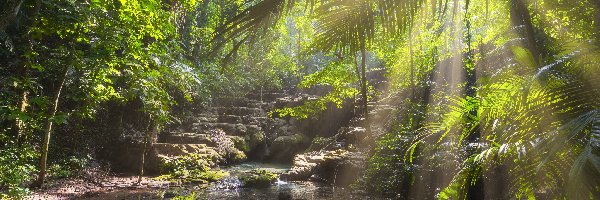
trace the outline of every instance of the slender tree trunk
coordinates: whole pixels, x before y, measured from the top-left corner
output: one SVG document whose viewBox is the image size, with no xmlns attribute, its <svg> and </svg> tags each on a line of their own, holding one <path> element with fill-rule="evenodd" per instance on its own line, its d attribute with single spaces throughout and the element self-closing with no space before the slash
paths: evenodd
<svg viewBox="0 0 600 200">
<path fill-rule="evenodd" d="M 150 117 L 148 121 L 148 124 L 145 132 L 144 141 L 144 146 L 142 152 L 138 179 L 137 184 L 140 184 L 142 180 L 144 173 L 145 162 L 145 158 L 151 148 L 156 141 L 156 137 L 158 133 L 158 123 Z"/>
<path fill-rule="evenodd" d="M 33 51 L 33 44 L 31 40 L 25 36 L 24 37 L 28 44 L 28 52 L 23 52 L 21 58 L 22 59 L 19 63 L 18 72 L 21 83 L 21 87 L 19 93 L 20 93 L 20 97 L 18 105 L 19 111 L 24 114 L 28 105 L 28 97 L 29 91 L 26 85 L 29 80 L 29 65 L 31 61 L 24 55 L 26 55 Z M 14 131 L 16 144 L 20 146 L 24 140 L 22 137 L 24 135 L 23 130 L 25 126 L 25 122 L 21 119 L 17 118 L 14 125 L 15 126 Z"/>
<path fill-rule="evenodd" d="M 29 92 L 26 87 L 22 85 L 19 92 L 20 93 L 18 107 L 20 112 L 24 114 L 28 105 L 28 96 Z M 15 120 L 14 127 L 14 137 L 17 144 L 18 145 L 20 145 L 22 141 L 21 137 L 22 137 L 25 124 L 24 124 L 23 120 L 22 120 L 18 118 Z M 21 68 L 20 76 L 22 83 L 27 81 L 28 77 L 28 70 L 27 66 L 24 62 Z"/>
<path fill-rule="evenodd" d="M 472 37 L 470 20 L 467 14 L 466 23 L 466 41 L 468 49 L 463 59 L 467 62 L 464 65 L 466 78 L 465 79 L 466 83 L 465 88 L 465 96 L 473 98 L 476 98 L 477 94 L 477 72 L 474 57 L 475 53 L 471 45 L 472 43 Z M 477 178 L 474 183 L 468 184 L 467 189 L 467 199 L 485 199 L 485 190 L 484 183 L 483 174 L 479 174 Z M 481 132 L 479 125 L 476 126 L 470 134 L 466 137 L 467 146 L 469 147 L 473 144 L 480 144 Z M 470 156 L 477 154 L 481 151 L 479 146 L 475 146 L 475 148 L 467 149 Z M 476 116 L 478 115 L 477 108 L 474 108 L 469 111 L 471 115 Z M 468 13 L 469 9 L 469 2 L 467 1 L 465 8 L 465 13 Z M 474 67 L 468 70 L 467 63 Z M 472 119 L 467 119 L 464 121 L 468 121 Z"/>
<path fill-rule="evenodd" d="M 152 118 L 151 115 L 148 119 L 147 125 L 145 130 L 144 133 L 144 143 L 141 156 L 139 170 L 139 174 L 137 182 L 137 184 L 139 184 L 143 181 L 142 180 L 144 174 L 145 156 L 147 152 L 150 134 L 150 127 L 152 122 Z"/>
<path fill-rule="evenodd" d="M 46 125 L 44 138 L 42 146 L 40 164 L 40 170 L 36 184 L 38 187 L 42 187 L 45 179 L 46 173 L 47 161 L 50 139 L 52 131 L 53 123 L 53 119 L 55 116 L 58 109 L 59 102 L 61 93 L 68 73 L 68 67 L 64 67 L 63 75 L 58 88 L 53 99 L 53 106 L 49 114 Z"/>
<path fill-rule="evenodd" d="M 361 91 L 362 89 L 362 77 L 360 71 L 360 66 L 357 62 L 357 57 L 355 52 L 353 59 L 353 61 L 355 68 L 355 72 L 359 81 L 358 82 L 357 86 L 357 90 Z M 355 105 L 359 105 L 360 103 L 361 102 L 357 102 L 357 98 L 358 98 L 356 94 L 354 96 L 354 101 Z M 354 107 L 354 113 L 356 114 L 358 113 L 360 109 L 355 106 Z"/>
<path fill-rule="evenodd" d="M 367 88 L 366 67 L 366 41 L 363 39 L 361 43 L 361 93 L 363 101 L 363 112 L 365 119 L 366 129 L 369 134 L 370 132 L 370 123 L 368 113 L 369 113 L 368 108 L 368 99 Z"/>
<path fill-rule="evenodd" d="M 511 22 L 513 27 L 519 27 L 517 28 L 519 35 L 525 38 L 525 46 L 532 54 L 534 58 L 535 63 L 538 64 L 539 60 L 540 53 L 535 38 L 534 28 L 532 23 L 530 14 L 526 3 L 522 0 L 511 0 L 510 5 L 510 16 Z"/>
<path fill-rule="evenodd" d="M 600 40 L 600 1 L 596 0 L 592 0 L 594 1 L 590 1 L 594 4 L 595 9 L 594 10 L 594 23 L 595 29 L 596 31 L 594 35 L 595 35 L 597 40 Z"/>
<path fill-rule="evenodd" d="M 416 97 L 415 86 L 416 88 L 415 83 L 414 63 L 413 56 L 413 48 L 412 39 L 413 41 L 412 34 L 412 25 L 413 24 L 409 25 L 408 34 L 409 41 L 409 45 L 410 69 L 410 80 L 411 94 L 411 98 L 413 101 L 414 104 L 415 102 Z"/>
</svg>

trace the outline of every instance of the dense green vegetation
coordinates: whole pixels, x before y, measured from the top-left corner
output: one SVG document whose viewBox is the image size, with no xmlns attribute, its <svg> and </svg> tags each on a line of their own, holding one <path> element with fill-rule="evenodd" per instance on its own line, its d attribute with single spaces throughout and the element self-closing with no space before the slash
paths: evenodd
<svg viewBox="0 0 600 200">
<path fill-rule="evenodd" d="M 32 188 L 42 186 L 46 179 L 66 177 L 109 154 L 107 148 L 117 140 L 130 140 L 149 148 L 164 127 L 176 123 L 193 110 L 205 109 L 214 96 L 222 94 L 244 95 L 252 91 L 296 85 L 298 89 L 325 88 L 326 93 L 299 106 L 273 110 L 272 115 L 312 118 L 332 105 L 339 107 L 353 99 L 366 124 L 370 123 L 368 101 L 392 98 L 397 106 L 385 131 L 372 146 L 364 180 L 367 191 L 378 195 L 407 198 L 478 199 L 483 197 L 529 199 L 542 198 L 591 199 L 600 198 L 600 10 L 600 2 L 593 0 L 478 0 L 337 0 L 333 1 L 265 0 L 230 1 L 162 0 L 85 0 L 5 0 L 0 8 L 0 167 L 0 198 L 23 198 Z M 209 176 L 207 164 L 185 157 L 164 167 L 182 176 Z M 384 67 L 389 85 L 382 91 L 377 91 L 368 80 L 368 73 Z M 375 126 L 365 125 L 368 133 Z"/>
</svg>

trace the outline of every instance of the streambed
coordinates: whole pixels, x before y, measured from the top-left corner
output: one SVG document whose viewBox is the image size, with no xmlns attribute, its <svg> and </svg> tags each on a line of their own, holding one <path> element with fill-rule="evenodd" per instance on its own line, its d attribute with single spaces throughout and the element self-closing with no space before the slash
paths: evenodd
<svg viewBox="0 0 600 200">
<path fill-rule="evenodd" d="M 179 188 L 172 188 L 165 191 L 164 189 L 153 189 L 121 190 L 93 195 L 80 199 L 168 199 L 178 195 L 187 195 L 195 193 L 197 199 L 214 199 L 218 200 L 237 199 L 305 199 L 307 200 L 318 199 L 378 199 L 364 194 L 359 194 L 349 188 L 336 187 L 327 183 L 316 181 L 288 181 L 279 180 L 268 187 L 264 188 L 243 187 L 242 182 L 238 179 L 238 175 L 253 170 L 266 170 L 275 173 L 282 173 L 289 170 L 290 166 L 280 164 L 249 162 L 230 166 L 220 168 L 231 175 L 223 179 L 212 184 L 206 188 L 195 188 L 191 186 L 186 186 Z"/>
</svg>

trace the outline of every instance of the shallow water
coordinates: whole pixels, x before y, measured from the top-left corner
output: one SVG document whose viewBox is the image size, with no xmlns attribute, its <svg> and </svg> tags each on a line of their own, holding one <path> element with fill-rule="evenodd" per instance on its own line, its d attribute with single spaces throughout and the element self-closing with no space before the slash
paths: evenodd
<svg viewBox="0 0 600 200">
<path fill-rule="evenodd" d="M 250 162 L 221 168 L 221 170 L 228 171 L 230 176 L 212 184 L 208 188 L 202 189 L 195 189 L 191 186 L 178 189 L 173 189 L 178 191 L 179 194 L 184 195 L 196 192 L 197 198 L 202 199 L 220 200 L 237 199 L 261 200 L 278 199 L 284 200 L 289 199 L 318 200 L 316 199 L 378 199 L 376 198 L 358 194 L 348 188 L 336 187 L 330 184 L 312 181 L 299 181 L 287 182 L 283 180 L 279 180 L 266 188 L 247 188 L 243 187 L 241 181 L 237 180 L 237 175 L 255 169 L 262 169 L 270 171 L 274 173 L 282 173 L 288 170 L 290 166 L 279 164 Z M 142 190 L 131 190 L 110 192 L 91 197 L 93 199 L 162 199 L 157 194 L 162 192 L 154 189 L 144 189 Z"/>
<path fill-rule="evenodd" d="M 198 196 L 202 199 L 288 199 L 304 199 L 308 200 L 315 199 L 363 199 L 366 197 L 353 194 L 349 189 L 338 187 L 325 183 L 309 181 L 301 181 L 287 182 L 283 180 L 279 180 L 267 188 L 243 188 L 240 182 L 235 175 L 255 169 L 263 169 L 271 172 L 280 174 L 288 170 L 291 166 L 282 164 L 264 163 L 249 162 L 223 168 L 221 169 L 229 172 L 231 176 L 216 183 L 208 189 L 201 192 Z"/>
<path fill-rule="evenodd" d="M 283 182 L 277 183 L 267 188 L 241 188 L 225 190 L 207 190 L 203 193 L 199 195 L 200 198 L 205 199 L 220 199 L 218 200 L 227 199 L 304 199 L 308 200 L 317 199 L 363 199 L 368 198 L 365 196 L 355 195 L 348 189 L 338 187 L 334 187 L 328 184 L 308 181 L 303 181 L 299 182 Z"/>
</svg>

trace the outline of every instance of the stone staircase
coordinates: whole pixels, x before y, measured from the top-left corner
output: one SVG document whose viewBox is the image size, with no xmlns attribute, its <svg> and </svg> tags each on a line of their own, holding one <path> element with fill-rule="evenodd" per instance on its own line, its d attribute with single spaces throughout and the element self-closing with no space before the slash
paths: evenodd
<svg viewBox="0 0 600 200">
<path fill-rule="evenodd" d="M 290 157 L 305 147 L 306 138 L 293 127 L 287 120 L 278 118 L 270 118 L 267 113 L 277 105 L 289 103 L 290 96 L 284 92 L 278 91 L 261 92 L 254 92 L 242 97 L 225 96 L 214 99 L 212 106 L 199 113 L 188 117 L 168 132 L 160 134 L 157 141 L 153 146 L 152 157 L 160 164 L 161 159 L 190 154 L 203 154 L 207 157 L 216 158 L 215 165 L 227 164 L 244 161 L 247 157 L 253 160 L 278 159 L 278 154 L 287 151 L 286 155 Z"/>
</svg>

